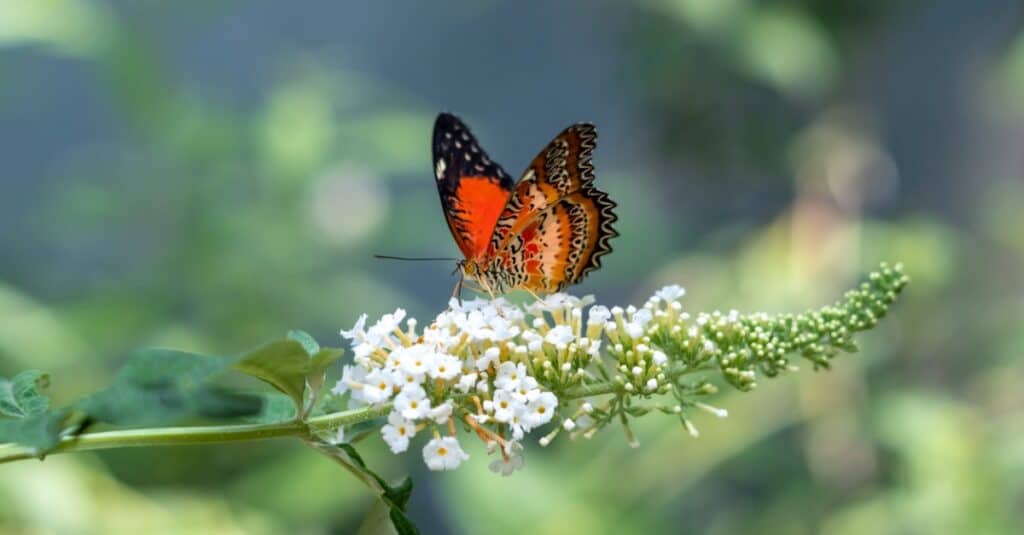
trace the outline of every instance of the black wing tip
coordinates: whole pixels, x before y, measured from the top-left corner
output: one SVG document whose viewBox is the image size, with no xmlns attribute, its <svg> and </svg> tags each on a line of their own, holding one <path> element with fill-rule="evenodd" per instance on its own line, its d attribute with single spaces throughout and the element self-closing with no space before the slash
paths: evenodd
<svg viewBox="0 0 1024 535">
<path fill-rule="evenodd" d="M 434 137 L 435 139 L 447 132 L 458 132 L 463 130 L 468 131 L 468 128 L 457 115 L 446 111 L 442 111 L 436 117 L 434 125 Z"/>
<path fill-rule="evenodd" d="M 435 125 L 445 125 L 449 124 L 456 125 L 461 125 L 463 124 L 460 118 L 455 114 L 451 112 L 447 111 L 442 111 L 438 113 L 435 121 Z"/>
</svg>

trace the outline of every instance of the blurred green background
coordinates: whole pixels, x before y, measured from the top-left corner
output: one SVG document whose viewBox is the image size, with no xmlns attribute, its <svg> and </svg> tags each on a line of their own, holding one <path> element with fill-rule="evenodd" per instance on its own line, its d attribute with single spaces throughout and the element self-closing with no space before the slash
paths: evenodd
<svg viewBox="0 0 1024 535">
<path fill-rule="evenodd" d="M 1019 1 L 647 0 L 633 3 L 570 1 L 332 2 L 96 0 L 0 0 L 0 376 L 33 367 L 51 371 L 56 402 L 64 404 L 106 384 L 128 350 L 150 344 L 229 355 L 301 327 L 329 344 L 364 311 L 373 315 L 402 306 L 424 321 L 444 307 L 453 283 L 450 264 L 375 262 L 370 254 L 454 255 L 457 251 L 443 222 L 431 173 L 429 137 L 434 114 L 443 109 L 461 114 L 493 156 L 515 175 L 553 135 L 574 121 L 598 124 L 597 181 L 619 204 L 621 236 L 603 267 L 578 288 L 606 304 L 640 302 L 660 283 L 684 283 L 689 310 L 797 311 L 830 302 L 879 260 L 903 261 L 914 281 L 892 315 L 831 373 L 804 371 L 714 401 L 731 412 L 726 421 L 697 416 L 702 437 L 691 440 L 674 420 L 648 416 L 636 428 L 642 447 L 632 451 L 613 427 L 589 442 L 531 449 L 525 470 L 508 479 L 489 473 L 482 449 L 456 473 L 427 473 L 416 451 L 394 458 L 374 436 L 361 449 L 389 477 L 412 472 L 417 485 L 409 510 L 426 533 L 990 533 L 1024 530 L 1024 9 Z M 0 465 L 0 531 L 16 533 L 347 533 L 356 527 L 371 498 L 353 478 L 295 440 L 238 445 L 111 451 Z"/>
</svg>

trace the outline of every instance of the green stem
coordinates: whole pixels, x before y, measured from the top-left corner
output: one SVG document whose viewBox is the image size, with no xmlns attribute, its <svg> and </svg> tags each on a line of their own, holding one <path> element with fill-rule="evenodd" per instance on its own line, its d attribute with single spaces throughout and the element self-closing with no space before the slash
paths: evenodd
<svg viewBox="0 0 1024 535">
<path fill-rule="evenodd" d="M 261 424 L 237 424 L 229 425 L 149 428 L 87 433 L 64 438 L 47 455 L 59 453 L 130 447 L 190 445 L 258 440 L 292 436 L 309 439 L 312 431 L 354 424 L 387 414 L 391 408 L 391 404 L 387 404 L 318 416 L 304 421 Z M 0 445 L 0 463 L 43 457 L 32 448 L 14 445 Z"/>
</svg>

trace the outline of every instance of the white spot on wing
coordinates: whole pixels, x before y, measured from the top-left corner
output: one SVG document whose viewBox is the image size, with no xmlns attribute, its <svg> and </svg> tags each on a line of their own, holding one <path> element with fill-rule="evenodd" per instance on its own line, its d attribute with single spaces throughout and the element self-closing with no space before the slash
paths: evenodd
<svg viewBox="0 0 1024 535">
<path fill-rule="evenodd" d="M 446 163 L 444 159 L 438 159 L 436 163 L 435 171 L 436 179 L 439 180 L 443 179 L 446 168 Z"/>
</svg>

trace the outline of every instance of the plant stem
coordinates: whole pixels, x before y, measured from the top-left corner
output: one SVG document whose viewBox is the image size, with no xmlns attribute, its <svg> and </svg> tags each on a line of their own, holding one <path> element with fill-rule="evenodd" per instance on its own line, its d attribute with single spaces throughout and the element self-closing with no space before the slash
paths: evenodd
<svg viewBox="0 0 1024 535">
<path fill-rule="evenodd" d="M 261 424 L 241 424 L 210 426 L 171 427 L 151 428 L 85 433 L 76 436 L 63 438 L 56 447 L 44 455 L 60 453 L 129 447 L 189 445 L 257 440 L 291 436 L 309 438 L 313 431 L 358 423 L 386 414 L 390 411 L 390 404 L 322 415 L 302 421 Z M 14 445 L 0 445 L 0 463 L 44 457 L 32 448 Z"/>
</svg>

